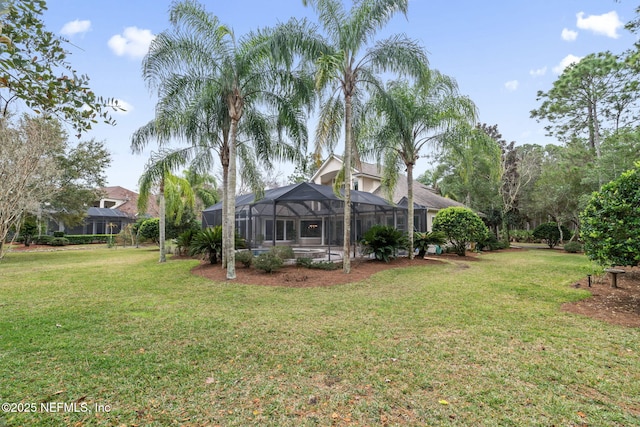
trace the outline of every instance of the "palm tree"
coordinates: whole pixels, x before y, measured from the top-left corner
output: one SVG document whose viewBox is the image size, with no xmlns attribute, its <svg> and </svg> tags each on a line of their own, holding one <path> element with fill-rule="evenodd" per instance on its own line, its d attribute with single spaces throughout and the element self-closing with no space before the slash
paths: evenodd
<svg viewBox="0 0 640 427">
<path fill-rule="evenodd" d="M 153 153 L 139 181 L 138 211 L 142 213 L 146 212 L 149 198 L 153 190 L 157 187 L 158 191 L 159 211 L 159 237 L 160 251 L 159 262 L 164 263 L 166 259 L 165 242 L 167 212 L 179 222 L 186 206 L 193 208 L 195 201 L 194 195 L 189 183 L 186 179 L 175 176 L 170 172 L 178 165 L 182 165 L 184 161 L 180 152 L 163 152 L 161 153 Z"/>
<path fill-rule="evenodd" d="M 399 34 L 371 45 L 378 31 L 398 12 L 407 13 L 409 0 L 364 0 L 355 2 L 350 11 L 345 10 L 341 0 L 302 0 L 305 5 L 309 4 L 316 11 L 320 23 L 328 39 L 328 45 L 317 59 L 316 87 L 328 97 L 322 101 L 319 124 L 316 133 L 316 149 L 318 153 L 325 148 L 333 149 L 344 125 L 344 203 L 343 272 L 350 273 L 351 195 L 352 167 L 360 161 L 354 142 L 354 109 L 361 105 L 363 95 L 366 91 L 375 93 L 383 90 L 383 84 L 375 73 L 392 72 L 421 79 L 427 74 L 425 50 L 415 42 Z"/>
<path fill-rule="evenodd" d="M 286 26 L 278 30 L 267 30 L 251 33 L 237 41 L 232 29 L 223 25 L 195 1 L 188 0 L 171 6 L 169 18 L 174 30 L 162 32 L 152 43 L 143 63 L 143 74 L 150 86 L 158 88 L 161 101 L 156 116 L 156 129 L 170 127 L 173 134 L 178 134 L 190 141 L 193 146 L 217 147 L 223 166 L 223 201 L 225 213 L 223 223 L 223 257 L 228 279 L 235 279 L 234 236 L 235 232 L 236 153 L 244 154 L 251 167 L 258 158 L 263 165 L 269 166 L 273 160 L 296 159 L 306 146 L 307 136 L 303 119 L 305 106 L 313 102 L 312 80 L 304 74 L 290 70 L 294 60 L 281 43 Z M 244 167 L 250 181 L 257 182 L 256 168 Z M 247 145 L 242 142 L 253 140 L 253 158 Z M 205 107 L 208 116 L 202 117 L 199 108 Z M 293 141 L 292 145 L 284 143 L 287 136 Z M 272 116 L 262 111 L 277 111 Z"/>
<path fill-rule="evenodd" d="M 374 113 L 372 120 L 376 125 L 370 127 L 375 130 L 367 133 L 372 154 L 376 156 L 378 163 L 384 158 L 382 183 L 390 200 L 396 187 L 401 168 L 406 170 L 408 210 L 409 257 L 413 258 L 414 207 L 413 184 L 413 169 L 423 150 L 427 144 L 444 144 L 448 135 L 461 125 L 474 123 L 477 115 L 476 105 L 467 97 L 458 95 L 456 81 L 432 69 L 428 77 L 415 86 L 410 86 L 406 81 L 394 81 L 389 83 L 386 91 L 375 94 L 369 101 L 365 110 Z"/>
<path fill-rule="evenodd" d="M 200 212 L 203 209 L 213 205 L 219 202 L 220 196 L 218 189 L 217 182 L 213 175 L 206 173 L 199 173 L 192 165 L 189 168 L 183 171 L 184 178 L 188 181 L 196 197 L 197 203 L 196 211 Z"/>
</svg>

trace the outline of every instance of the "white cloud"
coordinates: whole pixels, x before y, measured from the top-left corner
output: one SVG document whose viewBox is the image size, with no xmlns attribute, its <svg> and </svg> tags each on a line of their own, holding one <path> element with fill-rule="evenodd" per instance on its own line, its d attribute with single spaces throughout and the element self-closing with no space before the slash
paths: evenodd
<svg viewBox="0 0 640 427">
<path fill-rule="evenodd" d="M 518 89 L 519 84 L 518 80 L 512 80 L 505 83 L 505 88 L 510 91 L 514 91 Z"/>
<path fill-rule="evenodd" d="M 140 58 L 147 54 L 149 46 L 155 37 L 150 30 L 143 29 L 139 29 L 136 27 L 126 27 L 122 34 L 118 34 L 111 37 L 108 42 L 108 45 L 115 54 L 119 56 L 128 56 L 131 58 Z"/>
<path fill-rule="evenodd" d="M 113 113 L 123 115 L 129 114 L 134 109 L 132 105 L 129 103 L 123 100 L 119 99 L 114 99 L 114 100 L 117 104 L 118 109 L 116 110 L 111 110 Z"/>
<path fill-rule="evenodd" d="M 577 27 L 581 29 L 588 30 L 600 35 L 604 35 L 611 38 L 619 38 L 618 30 L 624 26 L 623 22 L 619 19 L 618 14 L 614 11 L 612 11 L 601 15 L 591 15 L 584 18 L 584 12 L 579 12 L 577 15 Z"/>
<path fill-rule="evenodd" d="M 534 70 L 530 70 L 529 74 L 533 77 L 540 77 L 545 75 L 547 71 L 547 67 L 545 65 L 544 67 L 537 69 Z"/>
<path fill-rule="evenodd" d="M 562 60 L 557 66 L 553 68 L 553 72 L 557 74 L 561 74 L 564 70 L 565 68 L 574 63 L 580 62 L 579 61 L 583 58 L 570 54 L 563 58 Z"/>
<path fill-rule="evenodd" d="M 562 31 L 561 36 L 563 40 L 568 41 L 575 41 L 578 35 L 578 32 L 564 28 Z"/>
<path fill-rule="evenodd" d="M 91 21 L 87 20 L 75 20 L 66 23 L 60 31 L 61 34 L 69 36 L 72 36 L 79 33 L 85 33 L 91 29 Z"/>
</svg>

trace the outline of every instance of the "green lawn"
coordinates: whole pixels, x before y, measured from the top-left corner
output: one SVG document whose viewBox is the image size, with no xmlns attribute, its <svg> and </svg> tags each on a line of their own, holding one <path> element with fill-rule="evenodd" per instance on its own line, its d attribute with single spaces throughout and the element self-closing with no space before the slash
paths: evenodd
<svg viewBox="0 0 640 427">
<path fill-rule="evenodd" d="M 485 254 L 476 262 L 385 271 L 363 282 L 326 288 L 300 289 L 213 283 L 189 273 L 194 261 L 157 262 L 157 252 L 146 249 L 99 249 L 40 253 L 10 253 L 0 264 L 0 401 L 14 403 L 10 410 L 36 407 L 37 413 L 0 412 L 0 426 L 24 425 L 257 426 L 367 425 L 590 426 L 640 425 L 640 330 L 619 327 L 560 311 L 560 304 L 586 297 L 588 293 L 569 286 L 591 269 L 586 257 L 545 250 Z M 40 405 L 76 402 L 77 412 L 44 413 Z M 95 405 L 110 405 L 110 412 L 95 412 Z"/>
</svg>

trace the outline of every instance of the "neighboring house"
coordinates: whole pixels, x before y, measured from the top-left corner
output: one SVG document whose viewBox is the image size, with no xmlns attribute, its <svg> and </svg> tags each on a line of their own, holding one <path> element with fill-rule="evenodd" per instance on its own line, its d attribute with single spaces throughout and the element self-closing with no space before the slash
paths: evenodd
<svg viewBox="0 0 640 427">
<path fill-rule="evenodd" d="M 414 219 L 415 229 L 419 231 L 431 231 L 433 220 L 439 210 L 453 206 L 464 206 L 463 204 L 448 198 L 438 195 L 435 190 L 419 182 L 414 180 L 413 184 L 415 217 Z M 374 164 L 362 162 L 360 168 L 354 168 L 352 172 L 352 189 L 371 193 L 387 199 L 387 192 L 382 186 L 382 169 Z M 332 186 L 343 165 L 342 156 L 332 155 L 322 164 L 311 179 L 316 184 Z M 396 187 L 392 193 L 391 202 L 399 206 L 407 207 L 407 199 L 408 191 L 406 175 L 400 175 Z M 399 228 L 403 229 L 401 224 Z"/>
<path fill-rule="evenodd" d="M 67 234 L 117 234 L 127 225 L 135 222 L 139 217 L 137 208 L 137 204 L 139 195 L 135 192 L 119 186 L 111 186 L 98 189 L 103 196 L 100 200 L 94 201 L 93 206 L 89 207 L 86 216 L 82 225 L 71 227 L 67 227 L 63 224 L 55 224 L 48 229 L 63 231 Z M 151 196 L 148 203 L 148 208 L 145 216 L 150 217 L 156 217 L 159 215 L 155 196 Z"/>
</svg>

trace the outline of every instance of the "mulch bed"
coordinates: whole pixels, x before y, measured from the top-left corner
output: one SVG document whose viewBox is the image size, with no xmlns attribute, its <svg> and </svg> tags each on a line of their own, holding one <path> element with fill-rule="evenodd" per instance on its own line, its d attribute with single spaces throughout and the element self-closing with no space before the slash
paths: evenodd
<svg viewBox="0 0 640 427">
<path fill-rule="evenodd" d="M 618 275 L 616 288 L 610 287 L 610 279 L 608 274 L 592 277 L 592 286 L 588 287 L 588 278 L 586 277 L 573 285 L 574 287 L 591 291 L 592 297 L 573 303 L 567 303 L 562 306 L 563 310 L 591 317 L 613 324 L 629 327 L 640 327 L 640 267 L 620 267 L 627 273 Z"/>
<path fill-rule="evenodd" d="M 350 274 L 344 274 L 339 262 L 340 269 L 330 271 L 293 266 L 284 266 L 279 270 L 270 274 L 253 268 L 245 268 L 239 264 L 236 268 L 236 278 L 234 282 L 261 286 L 304 287 L 324 287 L 360 281 L 365 279 L 378 272 L 390 269 L 417 266 L 435 265 L 443 262 L 433 259 L 420 259 L 396 258 L 387 263 L 370 259 L 362 260 L 352 260 Z M 226 270 L 222 268 L 220 264 L 214 265 L 203 263 L 193 269 L 193 273 L 215 281 L 226 281 Z M 462 261 L 476 259 L 471 256 L 463 257 L 455 257 Z M 449 256 L 445 255 L 443 259 Z"/>
</svg>

